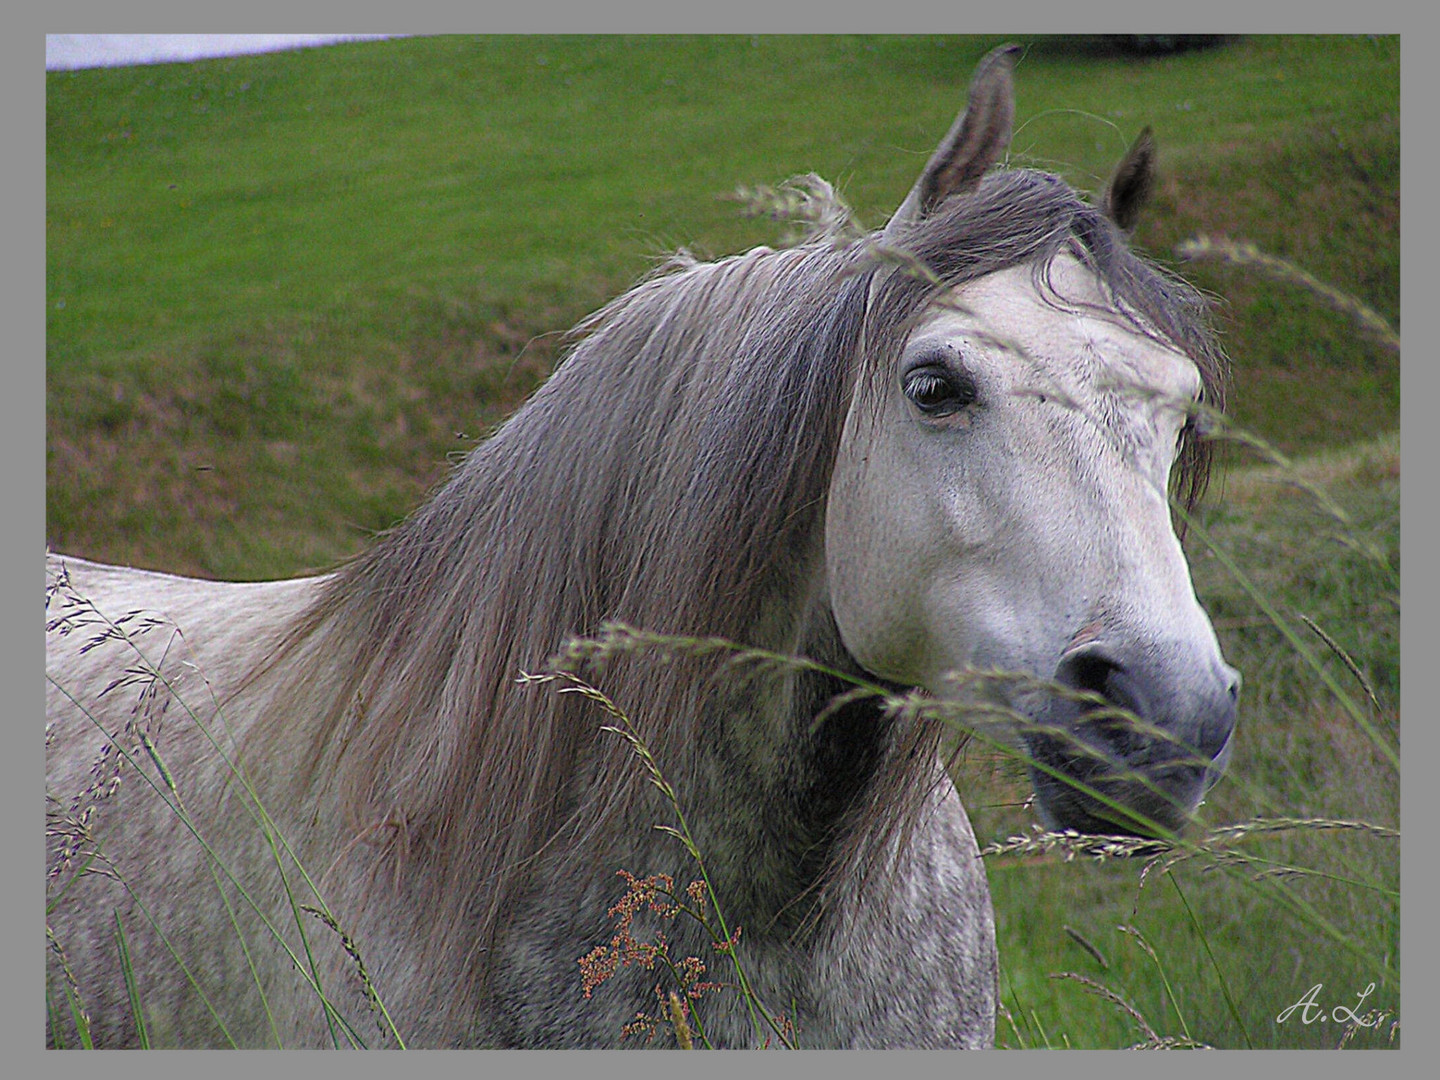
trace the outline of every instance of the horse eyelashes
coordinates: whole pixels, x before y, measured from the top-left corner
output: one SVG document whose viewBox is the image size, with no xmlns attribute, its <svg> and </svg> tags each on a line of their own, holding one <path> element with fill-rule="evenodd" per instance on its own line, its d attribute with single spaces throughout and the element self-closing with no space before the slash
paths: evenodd
<svg viewBox="0 0 1440 1080">
<path fill-rule="evenodd" d="M 942 417 L 951 415 L 974 403 L 978 395 L 974 382 L 969 377 L 955 373 L 928 368 L 913 371 L 905 378 L 904 393 L 924 415 L 931 417 Z"/>
</svg>

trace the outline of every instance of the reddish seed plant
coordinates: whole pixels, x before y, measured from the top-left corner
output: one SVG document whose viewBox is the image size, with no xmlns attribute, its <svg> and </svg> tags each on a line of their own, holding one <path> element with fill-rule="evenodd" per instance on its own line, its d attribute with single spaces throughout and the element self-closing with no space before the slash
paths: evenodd
<svg viewBox="0 0 1440 1080">
<path fill-rule="evenodd" d="M 626 893 L 608 913 L 615 922 L 615 933 L 608 946 L 598 946 L 579 960 L 585 997 L 590 998 L 594 990 L 621 967 L 636 964 L 645 970 L 654 970 L 657 964 L 672 977 L 681 992 L 665 992 L 663 975 L 653 988 L 660 1006 L 658 1014 L 637 1013 L 635 1019 L 622 1027 L 622 1039 L 644 1034 L 649 1043 L 662 1023 L 669 1023 L 681 1048 L 694 1047 L 694 1039 L 711 1048 L 698 1012 L 691 1006 L 705 994 L 731 988 L 742 997 L 762 1048 L 772 1045 L 772 1035 L 783 1046 L 794 1048 L 794 1024 L 782 1014 L 770 1012 L 754 993 L 735 949 L 742 933 L 739 925 L 730 931 L 706 878 L 703 858 L 695 844 L 674 791 L 628 717 L 604 693 L 572 675 L 563 673 L 525 679 L 538 682 L 562 681 L 561 693 L 579 693 L 602 706 L 617 723 L 601 729 L 624 737 L 674 811 L 678 826 L 654 826 L 680 840 L 702 874 L 678 895 L 672 876 L 661 874 L 639 879 L 624 869 L 616 872 L 627 884 Z M 707 965 L 698 957 L 672 958 L 663 928 L 652 943 L 637 941 L 631 931 L 635 915 L 647 910 L 667 922 L 682 912 L 702 925 L 711 938 L 713 948 L 733 963 L 737 983 L 721 983 L 703 980 Z"/>
<path fill-rule="evenodd" d="M 697 955 L 676 959 L 670 955 L 668 937 L 663 929 L 656 932 L 654 942 L 639 941 L 631 934 L 635 916 L 647 910 L 668 923 L 682 912 L 709 928 L 705 883 L 701 880 L 692 881 L 680 895 L 676 893 L 673 878 L 663 873 L 640 879 L 623 869 L 617 873 L 627 883 L 627 891 L 608 912 L 616 928 L 609 944 L 596 947 L 578 961 L 586 999 L 620 968 L 634 964 L 645 970 L 661 969 L 662 977 L 653 988 L 659 1005 L 655 1014 L 637 1013 L 635 1019 L 622 1028 L 622 1037 L 629 1038 L 644 1035 L 647 1043 L 652 1041 L 660 1024 L 675 1023 L 674 1015 L 678 1010 L 680 1023 L 703 1038 L 703 1029 L 690 1005 L 705 994 L 725 989 L 727 984 L 703 980 L 708 967 Z M 731 954 L 740 936 L 739 927 L 727 938 L 714 941 L 714 949 L 724 954 Z M 666 991 L 663 975 L 667 971 L 681 992 Z"/>
</svg>

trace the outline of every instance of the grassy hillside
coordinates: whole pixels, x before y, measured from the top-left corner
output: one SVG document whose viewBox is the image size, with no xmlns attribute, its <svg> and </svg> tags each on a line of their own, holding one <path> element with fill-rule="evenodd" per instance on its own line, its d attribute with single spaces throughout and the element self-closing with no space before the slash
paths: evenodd
<svg viewBox="0 0 1440 1080">
<path fill-rule="evenodd" d="M 47 74 L 47 540 L 71 553 L 214 576 L 255 578 L 333 563 L 411 509 L 459 453 L 515 406 L 553 365 L 561 332 L 678 245 L 717 255 L 776 238 L 770 223 L 742 219 L 727 192 L 812 170 L 836 182 L 866 223 L 882 224 L 957 111 L 974 62 L 999 39 L 995 38 L 424 38 L 202 62 Z M 1162 259 L 1195 230 L 1235 233 L 1299 262 L 1398 320 L 1398 40 L 1312 37 L 1252 39 L 1164 57 L 1134 58 L 1059 39 L 1034 39 L 1018 69 L 1016 161 L 1054 169 L 1094 190 L 1142 125 L 1156 128 L 1164 183 L 1136 242 Z M 1339 444 L 1398 424 L 1398 367 L 1296 291 L 1208 265 L 1192 270 L 1196 282 L 1224 296 L 1240 418 L 1287 448 Z"/>
</svg>

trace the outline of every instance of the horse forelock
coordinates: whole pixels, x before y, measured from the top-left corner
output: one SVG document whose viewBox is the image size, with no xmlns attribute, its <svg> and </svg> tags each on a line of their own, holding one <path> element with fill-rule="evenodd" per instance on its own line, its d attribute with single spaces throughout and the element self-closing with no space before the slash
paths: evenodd
<svg viewBox="0 0 1440 1080">
<path fill-rule="evenodd" d="M 1176 347 L 1196 364 L 1203 385 L 1202 404 L 1220 413 L 1225 409 L 1230 366 L 1213 330 L 1207 300 L 1192 286 L 1130 250 L 1124 236 L 1100 207 L 1089 202 L 1060 178 L 1031 169 L 992 171 L 973 194 L 949 200 L 930 215 L 900 230 L 894 241 L 908 263 L 925 267 L 925 274 L 913 273 L 905 263 L 890 269 L 877 284 L 870 317 L 868 356 L 880 366 L 892 362 L 916 318 L 943 293 L 993 272 L 1028 263 L 1035 267 L 1038 284 L 1045 286 L 1049 267 L 1060 253 L 1072 253 L 1088 266 L 1114 302 L 1112 313 L 1130 319 L 1133 328 Z M 1211 445 L 1186 430 L 1174 476 L 1176 498 L 1189 511 L 1204 493 L 1210 466 Z"/>
<path fill-rule="evenodd" d="M 293 626 L 258 739 L 257 757 L 287 753 L 296 777 L 285 798 L 308 809 L 324 789 L 339 801 L 314 816 L 347 823 L 351 836 L 404 840 L 372 853 L 378 867 L 411 852 L 436 952 L 476 955 L 474 986 L 455 988 L 462 1002 L 478 989 L 502 911 L 537 853 L 557 850 L 620 818 L 643 784 L 621 740 L 599 734 L 604 717 L 585 699 L 518 680 L 544 668 L 568 637 L 593 634 L 609 619 L 676 635 L 715 636 L 773 648 L 792 647 L 787 640 L 755 640 L 767 603 L 794 591 L 814 559 L 832 467 L 855 378 L 895 356 L 918 313 L 937 295 L 936 283 L 894 272 L 882 278 L 868 239 L 844 242 L 829 236 L 781 251 L 762 248 L 711 263 L 681 255 L 576 327 L 572 349 L 551 378 L 491 439 L 476 449 L 419 511 L 334 575 L 316 605 Z M 1076 243 L 1110 289 L 1198 361 L 1212 405 L 1223 400 L 1223 366 L 1195 294 L 1132 256 L 1101 214 L 1054 177 L 1020 171 L 992 174 L 973 195 L 946 204 L 898 239 L 947 288 L 1023 262 L 1044 263 Z M 700 736 L 706 682 L 698 662 L 674 657 L 667 671 L 624 657 L 604 671 L 604 691 L 630 715 L 681 788 L 687 746 Z M 911 753 L 877 789 L 917 806 L 933 776 L 933 755 Z M 933 745 L 932 734 L 901 740 L 906 746 Z"/>
</svg>

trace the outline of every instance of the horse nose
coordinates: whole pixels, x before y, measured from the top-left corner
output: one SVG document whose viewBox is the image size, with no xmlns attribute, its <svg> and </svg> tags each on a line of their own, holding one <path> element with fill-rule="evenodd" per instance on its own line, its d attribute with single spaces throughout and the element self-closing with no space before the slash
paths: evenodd
<svg viewBox="0 0 1440 1080">
<path fill-rule="evenodd" d="M 1238 670 L 1222 662 L 1221 666 L 1225 687 L 1224 701 L 1209 722 L 1201 724 L 1199 750 L 1209 755 L 1211 760 L 1207 767 L 1204 787 L 1207 791 L 1219 780 L 1227 768 L 1233 748 L 1234 734 L 1238 712 L 1238 700 L 1243 680 Z M 1211 746 L 1218 747 L 1212 751 Z"/>
<path fill-rule="evenodd" d="M 1195 756 L 1217 777 L 1229 755 L 1231 738 L 1236 722 L 1241 678 L 1238 671 L 1220 661 L 1210 677 L 1188 678 L 1190 670 L 1177 663 L 1159 664 L 1123 659 L 1120 651 L 1104 644 L 1092 642 L 1067 652 L 1056 669 L 1055 681 L 1074 690 L 1096 694 L 1107 704 L 1130 713 L 1151 727 L 1159 729 L 1174 740 L 1176 752 Z M 1125 734 L 1122 722 L 1106 725 L 1121 745 L 1134 745 L 1148 740 L 1137 732 Z"/>
<path fill-rule="evenodd" d="M 1218 743 L 1218 748 L 1211 756 L 1218 759 L 1223 752 L 1227 760 L 1231 739 L 1235 726 L 1238 708 L 1238 701 L 1243 679 L 1238 670 L 1223 662 L 1221 666 L 1225 687 L 1224 699 L 1219 710 L 1219 716 L 1209 737 L 1210 743 Z"/>
</svg>

